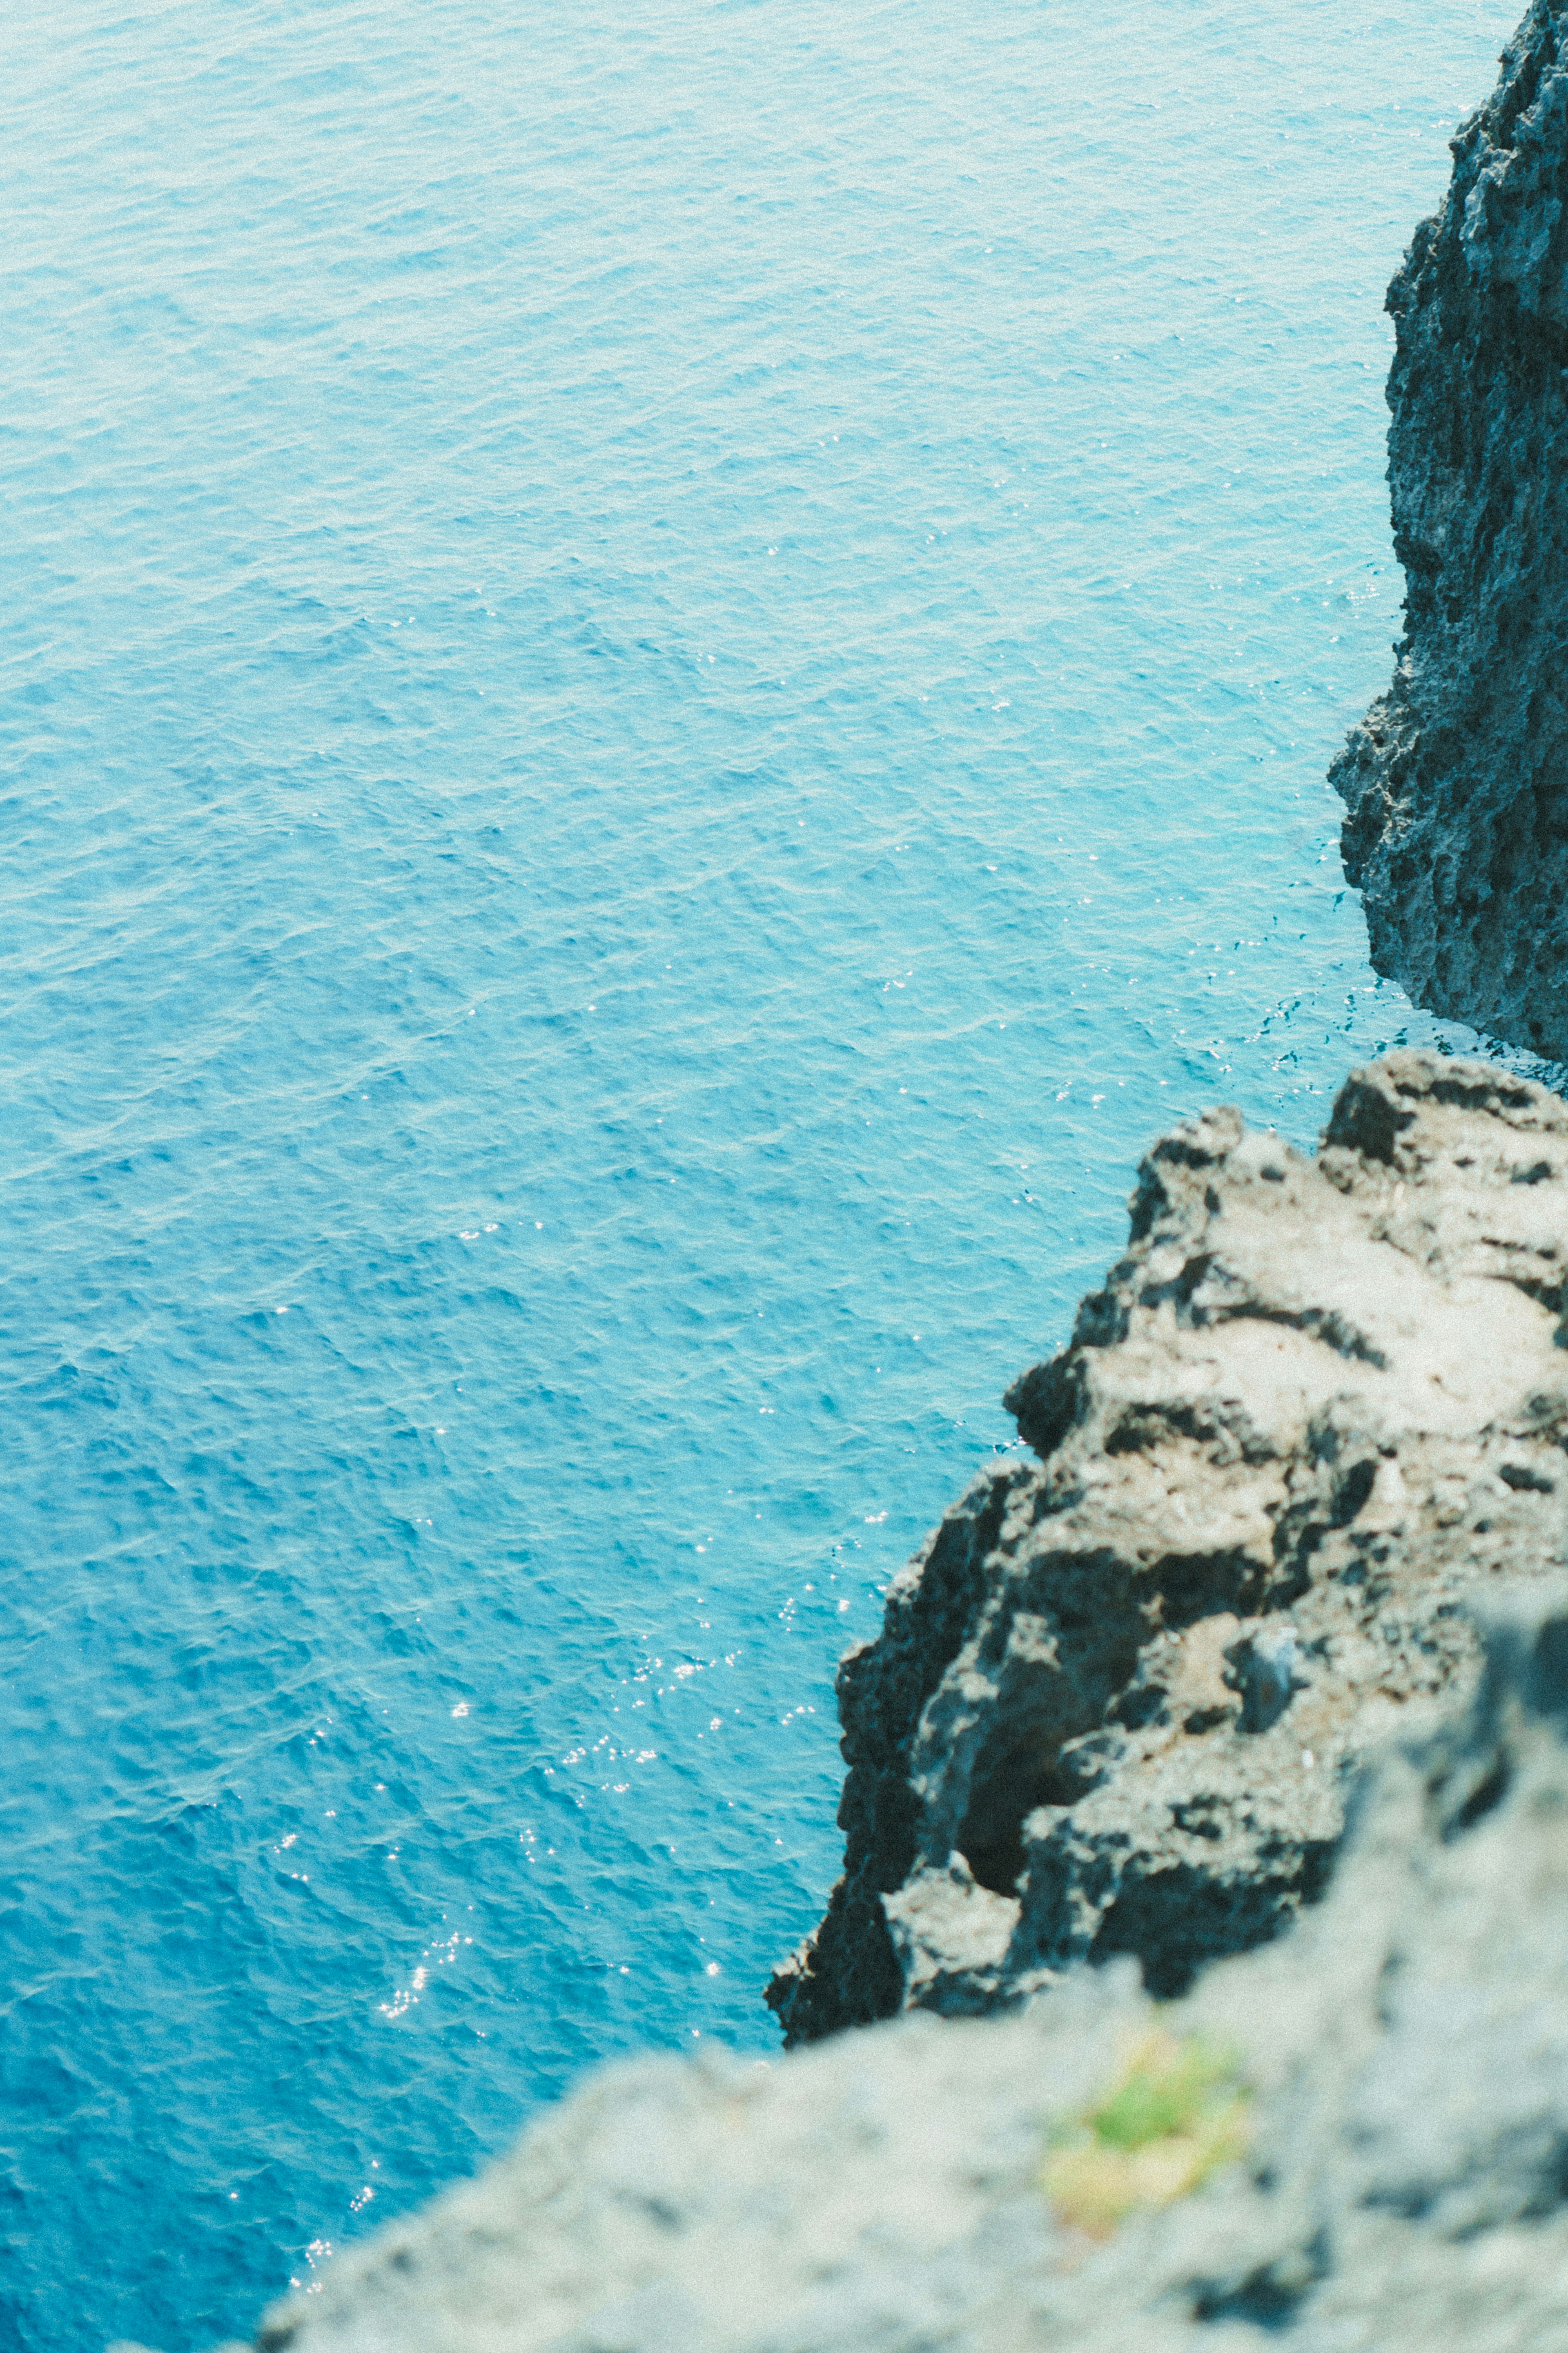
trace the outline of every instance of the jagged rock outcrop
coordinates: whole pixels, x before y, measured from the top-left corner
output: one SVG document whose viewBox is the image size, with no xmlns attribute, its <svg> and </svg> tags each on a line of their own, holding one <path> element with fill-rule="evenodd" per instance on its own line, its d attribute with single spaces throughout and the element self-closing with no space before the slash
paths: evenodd
<svg viewBox="0 0 1568 2353">
<path fill-rule="evenodd" d="M 1158 2021 L 1173 2043 L 1227 2044 L 1245 2090 L 1229 2158 L 1174 2202 L 1134 2211 L 1100 2240 L 1050 2190 L 1052 2145 L 1104 2099 L 1155 2013 L 1130 1962 L 1079 1972 L 1016 2016 L 954 2021 L 911 2016 L 760 2064 L 726 2057 L 653 2059 L 611 2069 L 531 2129 L 510 2158 L 342 2257 L 263 2323 L 258 2353 L 1565 2353 L 1568 2320 L 1568 1582 L 1486 1587 L 1477 1600 L 1487 1660 L 1468 1707 L 1382 1757 L 1354 1793 L 1351 1831 L 1326 1900 L 1275 1945 L 1215 1968 Z"/>
<path fill-rule="evenodd" d="M 1568 6 L 1535 0 L 1506 52 L 1498 90 L 1455 136 L 1453 181 L 1441 213 L 1420 226 L 1386 299 L 1396 325 L 1389 451 L 1395 548 L 1406 575 L 1406 627 L 1392 686 L 1352 733 L 1331 776 L 1349 807 L 1342 838 L 1347 874 L 1364 897 L 1373 963 L 1426 1007 L 1557 1060 L 1568 1059 Z"/>
<path fill-rule="evenodd" d="M 1008 1400 L 1038 1460 L 1009 1461 L 980 1477 L 889 1590 L 882 1635 L 847 1657 L 840 1672 L 847 1867 L 821 1926 L 769 1990 L 792 2043 L 910 2009 L 984 2013 L 1042 1992 L 1081 1965 L 1133 1955 L 1152 1994 L 1181 1995 L 1204 1964 L 1266 1942 L 1322 1889 L 1342 1830 L 1345 1770 L 1394 1725 L 1474 1673 L 1474 1641 L 1460 1600 L 1500 1573 L 1540 1574 L 1568 1561 L 1568 1105 L 1544 1089 L 1483 1064 L 1405 1051 L 1352 1075 L 1340 1093 L 1317 1161 L 1220 1109 L 1174 1130 L 1142 1164 L 1127 1254 L 1080 1310 L 1071 1345 L 1018 1382 Z"/>
</svg>

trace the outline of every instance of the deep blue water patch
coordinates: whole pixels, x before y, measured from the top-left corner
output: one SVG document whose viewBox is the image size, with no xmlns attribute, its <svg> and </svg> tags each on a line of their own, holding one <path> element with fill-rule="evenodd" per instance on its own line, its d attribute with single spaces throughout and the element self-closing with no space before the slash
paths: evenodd
<svg viewBox="0 0 1568 2353">
<path fill-rule="evenodd" d="M 1136 1153 L 1168 1120 L 1221 1097 L 1309 1142 L 1351 1060 L 1438 1029 L 1370 974 L 1322 771 L 1386 670 L 1401 591 L 1384 520 L 1382 290 L 1414 221 L 1441 197 L 1453 122 L 1487 89 L 1511 11 L 1446 0 L 1237 12 L 1194 0 L 902 5 L 618 0 L 606 17 L 467 0 L 69 0 L 10 29 L 5 192 L 4 879 L 5 2021 L 0 2333 L 22 2353 L 94 2353 L 117 2336 L 184 2353 L 230 2331 L 342 2242 L 477 2163 L 592 2060 L 706 2035 L 771 2048 L 760 1980 L 816 1914 L 837 1860 L 831 1666 L 923 1527 L 1010 1431 L 997 1400 L 1119 1243 Z"/>
</svg>

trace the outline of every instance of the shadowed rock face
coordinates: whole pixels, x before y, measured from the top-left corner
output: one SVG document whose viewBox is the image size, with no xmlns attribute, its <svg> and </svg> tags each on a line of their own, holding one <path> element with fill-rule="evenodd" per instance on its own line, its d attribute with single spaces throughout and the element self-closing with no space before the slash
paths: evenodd
<svg viewBox="0 0 1568 2353">
<path fill-rule="evenodd" d="M 1142 1164 L 1127 1255 L 1081 1308 L 1070 1346 L 1018 1381 L 1007 1399 L 1038 1459 L 1010 1462 L 979 1478 L 889 1591 L 883 1633 L 842 1665 L 847 1864 L 821 1926 L 776 1976 L 769 1995 L 792 2044 L 917 2007 L 952 2015 L 998 2010 L 1052 1985 L 1076 1964 L 1133 1955 L 1152 1994 L 1180 1995 L 1205 1962 L 1268 1941 L 1321 1891 L 1343 1827 L 1343 1770 L 1376 1737 L 1472 1673 L 1473 1636 L 1458 1603 L 1500 1570 L 1531 1575 L 1568 1559 L 1568 1106 L 1544 1090 L 1483 1065 L 1407 1051 L 1351 1076 L 1315 1163 L 1223 1110 L 1174 1130 Z"/>
<path fill-rule="evenodd" d="M 1364 896 L 1373 963 L 1429 1008 L 1560 1060 L 1568 1055 L 1568 6 L 1536 0 L 1504 55 L 1499 88 L 1453 140 L 1455 172 L 1443 210 L 1419 227 L 1386 300 L 1395 322 L 1389 474 L 1396 551 L 1406 574 L 1406 627 L 1392 686 L 1353 733 L 1331 775 L 1348 808 L 1342 839 L 1347 873 Z"/>
</svg>

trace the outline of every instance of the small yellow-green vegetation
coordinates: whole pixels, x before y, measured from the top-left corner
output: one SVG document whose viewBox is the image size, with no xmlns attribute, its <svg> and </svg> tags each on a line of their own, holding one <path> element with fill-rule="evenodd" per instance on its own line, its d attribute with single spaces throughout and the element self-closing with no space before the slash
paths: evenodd
<svg viewBox="0 0 1568 2353">
<path fill-rule="evenodd" d="M 1241 2152 L 1247 2135 L 1248 2099 L 1234 2054 L 1195 2037 L 1177 2038 L 1159 2029 L 1135 2044 L 1108 2095 L 1060 2135 L 1044 2168 L 1044 2185 L 1061 2221 L 1092 2237 L 1107 2237 L 1135 2211 L 1165 2205 L 1189 2193 L 1215 2169 Z"/>
</svg>

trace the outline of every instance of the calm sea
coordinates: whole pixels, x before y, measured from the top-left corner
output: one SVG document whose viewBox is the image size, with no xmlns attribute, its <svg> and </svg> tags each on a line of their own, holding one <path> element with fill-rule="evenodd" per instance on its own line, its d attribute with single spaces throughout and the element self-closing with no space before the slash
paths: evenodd
<svg viewBox="0 0 1568 2353">
<path fill-rule="evenodd" d="M 999 1391 L 1065 1333 L 1076 1298 L 1119 1244 L 1135 1155 L 1163 1124 L 1220 1098 L 1308 1143 L 1349 1062 L 1436 1028 L 1370 973 L 1323 769 L 1387 669 L 1400 604 L 1384 489 L 1384 280 L 1446 183 L 1453 124 L 1488 90 L 1518 1 L 1001 1 L 612 0 L 605 10 L 447 0 L 62 0 L 5 33 L 4 1027 L 4 2086 L 0 2336 L 21 2353 L 97 2353 L 111 2337 L 195 2353 L 350 2239 L 479 2162 L 593 2061 L 641 2045 L 773 2044 L 761 1980 L 816 1915 L 837 1862 L 832 1666 L 924 1527 L 1010 1432 Z"/>
</svg>

